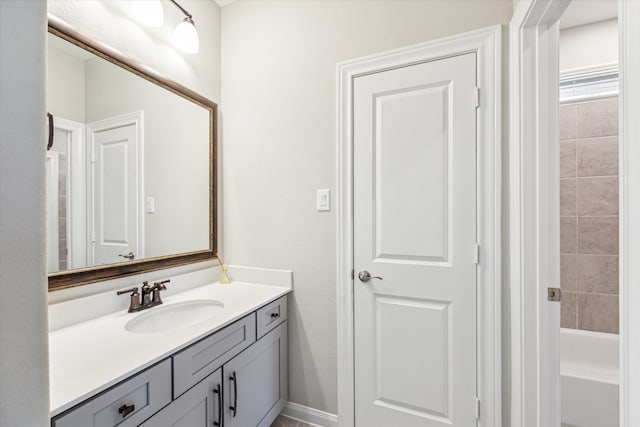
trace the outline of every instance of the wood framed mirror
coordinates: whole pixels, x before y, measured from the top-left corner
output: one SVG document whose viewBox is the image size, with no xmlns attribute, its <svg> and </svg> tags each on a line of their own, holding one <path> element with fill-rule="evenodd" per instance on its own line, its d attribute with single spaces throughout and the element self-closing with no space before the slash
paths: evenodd
<svg viewBox="0 0 640 427">
<path fill-rule="evenodd" d="M 216 256 L 216 158 L 217 106 L 214 102 L 108 47 L 77 32 L 62 21 L 50 17 L 48 25 L 47 109 L 51 116 L 52 145 L 47 151 L 47 268 L 50 291 L 208 260 Z"/>
</svg>

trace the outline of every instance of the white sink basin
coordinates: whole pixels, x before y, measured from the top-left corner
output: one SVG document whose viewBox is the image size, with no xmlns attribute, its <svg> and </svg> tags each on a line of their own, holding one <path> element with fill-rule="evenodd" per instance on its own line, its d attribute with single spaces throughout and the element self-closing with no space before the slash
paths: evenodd
<svg viewBox="0 0 640 427">
<path fill-rule="evenodd" d="M 181 327 L 190 326 L 213 318 L 223 310 L 224 305 L 221 301 L 215 300 L 191 300 L 158 307 L 154 307 L 130 320 L 125 324 L 125 328 L 128 332 L 137 333 L 158 333 Z"/>
</svg>

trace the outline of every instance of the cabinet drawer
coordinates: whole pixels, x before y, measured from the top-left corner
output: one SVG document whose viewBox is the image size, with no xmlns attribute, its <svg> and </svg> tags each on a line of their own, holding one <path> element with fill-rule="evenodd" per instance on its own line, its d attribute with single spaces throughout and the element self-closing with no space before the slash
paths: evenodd
<svg viewBox="0 0 640 427">
<path fill-rule="evenodd" d="M 260 338 L 287 319 L 287 296 L 284 296 L 275 301 L 274 301 L 259 309 L 256 314 L 257 316 L 257 338 Z"/>
<path fill-rule="evenodd" d="M 171 402 L 171 365 L 170 358 L 133 377 L 75 408 L 55 418 L 52 422 L 53 427 L 123 427 L 136 426 L 166 405 Z"/>
<path fill-rule="evenodd" d="M 206 377 L 254 342 L 256 338 L 255 313 L 249 315 L 185 349 L 173 356 L 173 370 L 174 374 L 173 391 L 174 399 L 181 395 L 191 387 Z"/>
</svg>

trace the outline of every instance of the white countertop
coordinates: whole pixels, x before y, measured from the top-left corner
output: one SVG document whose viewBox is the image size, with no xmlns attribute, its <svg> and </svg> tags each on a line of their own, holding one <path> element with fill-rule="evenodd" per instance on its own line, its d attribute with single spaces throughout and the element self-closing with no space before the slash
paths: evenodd
<svg viewBox="0 0 640 427">
<path fill-rule="evenodd" d="M 165 332 L 150 334 L 131 333 L 126 331 L 124 326 L 131 319 L 141 314 L 151 312 L 153 308 L 137 313 L 117 312 L 50 332 L 49 338 L 50 378 L 50 416 L 54 417 L 95 394 L 100 392 L 221 328 L 239 319 L 260 307 L 290 292 L 290 288 L 239 282 L 220 284 L 216 282 L 162 298 L 165 306 L 177 302 L 199 299 L 214 299 L 224 302 L 224 308 L 213 318 L 191 326 L 179 327 Z"/>
</svg>

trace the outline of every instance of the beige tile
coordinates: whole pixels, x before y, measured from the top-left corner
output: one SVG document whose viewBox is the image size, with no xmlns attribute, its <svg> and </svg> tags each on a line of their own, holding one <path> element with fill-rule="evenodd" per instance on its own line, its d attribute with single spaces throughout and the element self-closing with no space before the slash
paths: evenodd
<svg viewBox="0 0 640 427">
<path fill-rule="evenodd" d="M 618 255 L 618 217 L 578 217 L 578 254 L 593 254 Z"/>
<path fill-rule="evenodd" d="M 618 97 L 610 98 L 577 104 L 577 138 L 584 138 L 604 136 L 618 135 Z"/>
<path fill-rule="evenodd" d="M 560 259 L 561 287 L 564 292 L 564 290 L 575 291 L 577 288 L 577 255 L 569 254 L 561 254 Z"/>
<path fill-rule="evenodd" d="M 577 108 L 575 104 L 569 104 L 560 106 L 559 115 L 559 120 L 560 140 L 576 139 L 577 114 Z"/>
<path fill-rule="evenodd" d="M 577 264 L 577 291 L 584 292 L 606 294 L 618 294 L 619 270 L 619 261 L 618 256 L 578 255 Z"/>
<path fill-rule="evenodd" d="M 577 326 L 577 294 L 571 292 L 567 292 L 563 290 L 562 294 L 561 307 L 561 327 L 566 328 L 570 328 L 575 329 Z"/>
<path fill-rule="evenodd" d="M 619 329 L 619 300 L 618 296 L 594 294 L 578 294 L 578 329 L 602 332 L 618 333 Z"/>
<path fill-rule="evenodd" d="M 560 249 L 561 253 L 577 253 L 577 217 L 560 217 Z"/>
<path fill-rule="evenodd" d="M 570 140 L 566 141 L 560 141 L 560 177 L 563 178 L 575 177 L 577 174 L 576 144 L 576 140 Z"/>
<path fill-rule="evenodd" d="M 271 425 L 270 427 L 301 427 L 305 424 L 297 420 L 281 415 L 279 415 L 276 419 Z"/>
<path fill-rule="evenodd" d="M 576 192 L 577 186 L 576 179 L 560 179 L 560 216 L 576 216 L 576 211 L 577 199 Z"/>
<path fill-rule="evenodd" d="M 584 177 L 593 176 L 613 176 L 618 175 L 618 136 L 613 137 L 593 138 L 576 141 L 577 169 L 578 176 Z"/>
<path fill-rule="evenodd" d="M 577 215 L 582 216 L 613 215 L 618 215 L 618 177 L 597 177 L 595 178 L 581 178 L 577 180 Z M 561 186 L 561 204 L 562 202 L 562 184 Z"/>
</svg>

